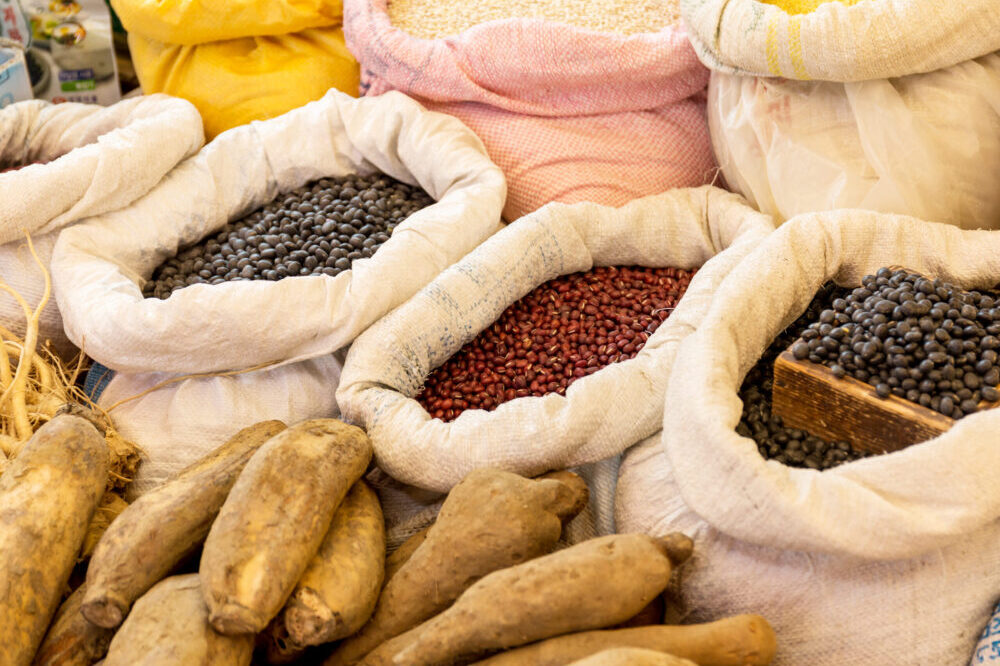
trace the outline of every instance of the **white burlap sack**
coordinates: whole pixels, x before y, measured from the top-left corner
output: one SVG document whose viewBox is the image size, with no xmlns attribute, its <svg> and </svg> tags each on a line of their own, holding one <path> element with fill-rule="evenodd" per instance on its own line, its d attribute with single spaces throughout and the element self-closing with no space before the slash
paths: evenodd
<svg viewBox="0 0 1000 666">
<path fill-rule="evenodd" d="M 24 163 L 45 162 L 0 175 L 0 277 L 34 307 L 44 292 L 44 278 L 23 240 L 29 231 L 42 264 L 48 268 L 59 228 L 79 219 L 124 207 L 152 188 L 172 167 L 201 148 L 204 141 L 200 116 L 189 102 L 164 95 L 153 95 L 116 103 L 109 107 L 71 103 L 53 105 L 39 100 L 13 104 L 0 111 L 0 169 Z M 39 322 L 40 341 L 50 340 L 55 350 L 66 358 L 73 354 L 74 345 L 66 338 L 54 297 L 42 312 Z M 0 293 L 0 323 L 22 336 L 26 327 L 23 312 L 12 296 Z"/>
<path fill-rule="evenodd" d="M 743 377 L 776 335 L 800 314 L 826 280 L 852 286 L 884 265 L 899 265 L 967 287 L 990 288 L 1000 277 L 1000 234 L 922 222 L 913 218 L 856 211 L 799 216 L 779 229 L 727 275 L 697 332 L 680 345 L 667 392 L 662 439 L 654 437 L 625 453 L 619 478 L 616 512 L 618 529 L 658 534 L 680 529 L 695 539 L 695 553 L 681 586 L 693 620 L 743 612 L 762 613 L 778 632 L 779 655 L 775 665 L 841 666 L 845 664 L 924 665 L 965 664 L 1000 589 L 1000 409 L 967 416 L 942 436 L 892 454 L 859 460 L 824 472 L 791 468 L 761 458 L 754 442 L 735 433 L 742 407 L 737 394 Z"/>
<path fill-rule="evenodd" d="M 498 228 L 506 188 L 502 173 L 490 162 L 479 139 L 457 119 L 424 110 L 419 104 L 399 93 L 358 100 L 332 89 L 324 98 L 276 118 L 227 131 L 178 168 L 154 190 L 125 210 L 87 220 L 61 234 L 53 259 L 53 276 L 69 339 L 85 343 L 88 354 L 108 367 L 128 372 L 207 372 L 251 367 L 268 362 L 290 362 L 326 355 L 344 346 L 377 319 L 401 303 Z M 283 193 L 320 178 L 379 171 L 424 189 L 438 202 L 408 217 L 372 258 L 359 260 L 338 276 L 296 276 L 277 281 L 244 281 L 186 287 L 165 300 L 142 298 L 142 285 L 161 262 L 233 220 L 241 218 Z M 137 228 L 134 219 L 149 219 Z"/>
<path fill-rule="evenodd" d="M 681 0 L 681 8 L 699 58 L 709 67 L 719 71 L 802 80 L 853 81 L 894 77 L 935 70 L 1000 50 L 1000 13 L 995 0 L 949 0 L 945 2 L 914 0 Z"/>
<path fill-rule="evenodd" d="M 335 417 L 339 415 L 334 394 L 343 361 L 343 354 L 331 354 L 300 362 L 248 373 L 206 378 L 192 378 L 168 384 L 145 393 L 172 377 L 165 373 L 115 374 L 97 398 L 98 405 L 107 410 L 120 433 L 141 448 L 142 460 L 135 479 L 128 489 L 132 497 L 139 496 L 159 485 L 169 477 L 221 445 L 242 428 L 264 420 L 277 419 L 290 425 L 310 418 Z"/>
<path fill-rule="evenodd" d="M 711 187 L 673 191 L 637 200 L 618 209 L 592 204 L 550 204 L 510 225 L 439 276 L 421 292 L 359 337 L 349 351 L 337 397 L 346 419 L 364 427 L 373 441 L 377 462 L 391 476 L 406 483 L 444 493 L 474 468 L 492 466 L 529 476 L 613 457 L 660 427 L 663 393 L 676 344 L 695 329 L 717 285 L 731 267 L 773 229 L 770 219 L 750 209 L 742 198 Z M 539 285 L 560 275 L 587 270 L 600 265 L 635 265 L 701 268 L 675 311 L 658 329 L 635 359 L 612 365 L 574 383 L 566 393 L 516 399 L 500 405 L 495 411 L 467 410 L 451 423 L 432 418 L 414 398 L 428 374 L 496 320 L 506 308 Z"/>
<path fill-rule="evenodd" d="M 715 152 L 728 183 L 764 212 L 775 216 L 779 222 L 801 213 L 842 208 L 858 208 L 911 215 L 968 228 L 1000 228 L 1000 189 L 997 185 L 1000 168 L 1000 55 L 993 54 L 926 74 L 853 83 L 801 82 L 713 73 L 709 91 L 708 114 Z"/>
</svg>

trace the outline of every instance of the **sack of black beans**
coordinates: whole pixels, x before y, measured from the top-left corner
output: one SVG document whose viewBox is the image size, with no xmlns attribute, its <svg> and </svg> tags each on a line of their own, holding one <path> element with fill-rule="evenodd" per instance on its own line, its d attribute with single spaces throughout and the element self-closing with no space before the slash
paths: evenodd
<svg viewBox="0 0 1000 666">
<path fill-rule="evenodd" d="M 358 337 L 348 354 L 336 398 L 346 419 L 367 429 L 380 467 L 398 481 L 444 493 L 473 469 L 490 465 L 528 476 L 611 458 L 660 427 L 664 388 L 677 344 L 697 327 L 723 275 L 773 229 L 770 219 L 750 209 L 741 197 L 710 187 L 669 191 L 614 208 L 593 204 L 550 204 L 508 226 L 439 276 L 413 298 Z"/>
<path fill-rule="evenodd" d="M 696 540 L 681 589 L 692 621 L 743 612 L 762 613 L 775 628 L 782 646 L 775 664 L 830 666 L 852 663 L 895 665 L 965 663 L 990 613 L 1000 586 L 1000 410 L 970 411 L 942 435 L 892 453 L 860 456 L 866 442 L 833 445 L 811 433 L 787 428 L 770 413 L 771 374 L 761 371 L 757 360 L 794 344 L 794 356 L 826 363 L 873 385 L 881 395 L 900 395 L 963 416 L 950 393 L 992 395 L 1000 317 L 996 294 L 987 293 L 1000 279 L 1000 234 L 919 221 L 915 218 L 857 210 L 800 216 L 781 227 L 728 274 L 697 331 L 681 344 L 667 390 L 662 433 L 625 452 L 617 487 L 616 518 L 619 530 L 661 534 L 680 529 Z M 759 387 L 740 386 L 756 374 Z"/>
<path fill-rule="evenodd" d="M 704 94 L 709 74 L 699 61 L 680 22 L 679 0 L 636 2 L 629 0 L 534 0 L 496 3 L 450 0 L 344 0 L 344 30 L 348 45 L 361 65 L 361 89 L 368 96 L 394 89 L 413 96 L 432 109 L 457 116 L 482 138 L 491 157 L 508 176 L 509 194 L 503 214 L 510 221 L 551 202 L 593 202 L 615 206 L 672 188 L 699 186 L 712 181 L 716 171 L 705 117 Z"/>
<path fill-rule="evenodd" d="M 123 208 L 150 190 L 177 164 L 199 150 L 204 140 L 200 116 L 189 102 L 164 95 L 152 95 L 123 101 L 109 107 L 72 103 L 54 105 L 43 101 L 29 101 L 6 106 L 0 115 L 0 277 L 33 306 L 43 297 L 45 281 L 25 242 L 25 232 L 30 233 L 40 261 L 48 268 L 59 228 L 89 216 Z M 50 341 L 53 349 L 68 358 L 75 350 L 65 335 L 54 297 L 42 312 L 39 322 L 40 341 Z M 25 324 L 23 310 L 11 296 L 0 297 L 0 324 L 22 335 Z"/>
<path fill-rule="evenodd" d="M 124 372 L 208 373 L 304 360 L 333 353 L 498 229 L 506 182 L 473 133 L 453 117 L 430 112 L 400 93 L 358 100 L 332 89 L 324 98 L 276 118 L 228 130 L 177 169 L 154 190 L 125 210 L 89 219 L 61 235 L 53 260 L 54 283 L 70 339 L 85 344 L 89 355 L 106 366 Z M 135 218 L 149 221 L 136 227 Z"/>
<path fill-rule="evenodd" d="M 1000 17 L 995 0 L 962 0 L 958 2 L 852 2 L 784 0 L 689 0 L 682 5 L 696 50 L 713 72 L 709 87 L 708 114 L 714 151 L 727 182 L 760 210 L 782 221 L 807 212 L 854 208 L 909 215 L 968 228 L 1000 228 L 1000 191 L 995 185 L 1000 164 Z"/>
</svg>

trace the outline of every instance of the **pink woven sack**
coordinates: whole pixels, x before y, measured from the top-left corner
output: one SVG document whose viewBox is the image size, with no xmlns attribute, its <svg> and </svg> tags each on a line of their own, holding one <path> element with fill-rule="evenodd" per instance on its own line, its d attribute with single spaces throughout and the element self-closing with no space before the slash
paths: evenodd
<svg viewBox="0 0 1000 666">
<path fill-rule="evenodd" d="M 508 198 L 503 217 L 511 221 L 551 201 L 570 203 L 589 201 L 615 206 L 668 189 L 700 185 L 713 180 L 714 165 L 705 112 L 705 89 L 709 78 L 679 24 L 656 32 L 629 36 L 601 33 L 534 19 L 508 19 L 480 24 L 453 37 L 430 40 L 416 38 L 391 24 L 385 0 L 344 0 L 344 30 L 348 46 L 362 66 L 362 90 L 369 96 L 399 89 L 430 108 L 457 116 L 482 138 L 491 157 L 508 178 Z"/>
</svg>

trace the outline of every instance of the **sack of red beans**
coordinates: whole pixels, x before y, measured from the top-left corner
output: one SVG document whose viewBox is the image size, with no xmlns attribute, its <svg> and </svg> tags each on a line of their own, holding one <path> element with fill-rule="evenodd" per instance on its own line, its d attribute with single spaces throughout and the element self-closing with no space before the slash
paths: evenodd
<svg viewBox="0 0 1000 666">
<path fill-rule="evenodd" d="M 489 466 L 529 475 L 609 459 L 661 427 L 664 391 L 678 342 L 697 328 L 717 286 L 732 266 L 773 229 L 770 219 L 750 209 L 741 198 L 712 187 L 669 191 L 614 208 L 593 204 L 551 204 L 509 225 L 438 277 L 414 297 L 362 334 L 350 348 L 336 397 L 346 419 L 367 429 L 379 466 L 395 480 L 444 493 L 474 468 Z"/>
<path fill-rule="evenodd" d="M 43 275 L 27 247 L 25 232 L 29 232 L 40 260 L 48 268 L 58 230 L 72 222 L 127 206 L 154 187 L 177 164 L 199 150 L 204 142 L 201 119 L 191 103 L 164 95 L 152 95 L 122 101 L 109 107 L 72 103 L 54 105 L 40 100 L 15 103 L 0 110 L 0 277 L 34 307 L 42 297 L 45 286 Z M 39 319 L 40 341 L 50 341 L 52 348 L 68 360 L 76 350 L 65 335 L 55 299 L 51 299 Z M 0 295 L 0 324 L 22 335 L 25 327 L 23 310 L 11 295 Z"/>
<path fill-rule="evenodd" d="M 992 610 L 1000 583 L 1000 409 L 966 414 L 942 435 L 892 453 L 864 457 L 820 471 L 767 459 L 741 423 L 741 383 L 764 351 L 804 310 L 830 280 L 850 290 L 824 312 L 843 313 L 847 298 L 894 323 L 883 327 L 891 332 L 919 314 L 919 329 L 935 339 L 921 344 L 915 332 L 903 343 L 886 342 L 885 360 L 944 347 L 931 365 L 944 367 L 952 347 L 935 341 L 960 340 L 954 347 L 967 357 L 969 336 L 983 336 L 971 353 L 995 347 L 994 329 L 995 297 L 988 293 L 1000 280 L 1000 235 L 987 231 L 967 231 L 902 216 L 854 211 L 801 216 L 785 224 L 733 269 L 722 283 L 698 330 L 680 345 L 666 395 L 662 433 L 625 453 L 617 486 L 616 519 L 619 530 L 661 534 L 680 529 L 695 539 L 695 554 L 684 576 L 683 593 L 693 621 L 751 611 L 769 618 L 783 645 L 775 664 L 829 666 L 845 664 L 964 664 Z M 865 310 L 855 310 L 834 332 L 867 325 Z M 932 306 L 927 293 L 950 299 L 956 293 L 970 307 Z M 850 367 L 860 355 L 878 360 L 861 344 L 859 353 L 839 352 Z M 873 336 L 885 335 L 880 319 L 871 320 Z M 902 275 L 926 276 L 904 285 Z M 959 328 L 948 336 L 945 318 Z"/>
<path fill-rule="evenodd" d="M 493 3 L 389 2 L 385 0 L 344 0 L 344 31 L 348 46 L 361 65 L 361 88 L 368 96 L 395 90 L 411 95 L 434 110 L 456 115 L 482 138 L 492 159 L 505 171 L 510 189 L 503 216 L 511 221 L 551 202 L 593 202 L 616 206 L 673 188 L 698 186 L 712 181 L 715 170 L 705 113 L 705 91 L 709 73 L 698 60 L 671 2 L 641 3 L 593 10 L 593 16 L 584 16 L 579 4 L 545 8 L 553 2 Z M 631 24 L 637 13 L 649 13 L 644 25 Z M 483 21 L 469 25 L 470 15 L 479 15 Z"/>
<path fill-rule="evenodd" d="M 332 89 L 324 98 L 276 118 L 225 131 L 146 196 L 122 211 L 89 219 L 62 234 L 53 259 L 53 280 L 69 336 L 104 366 L 124 372 L 207 373 L 320 357 L 344 347 L 369 325 L 402 302 L 499 228 L 506 182 L 473 133 L 453 117 L 430 112 L 402 94 L 359 100 Z"/>
</svg>

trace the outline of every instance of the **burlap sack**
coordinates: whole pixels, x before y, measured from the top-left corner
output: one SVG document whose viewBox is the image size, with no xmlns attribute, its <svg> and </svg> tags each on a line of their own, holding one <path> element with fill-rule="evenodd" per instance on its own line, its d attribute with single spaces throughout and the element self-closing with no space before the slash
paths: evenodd
<svg viewBox="0 0 1000 666">
<path fill-rule="evenodd" d="M 784 225 L 733 269 L 720 286 L 698 331 L 680 345 L 666 396 L 663 432 L 625 453 L 619 479 L 616 512 L 618 530 L 660 533 L 681 530 L 695 539 L 695 553 L 681 585 L 692 621 L 743 612 L 761 613 L 774 627 L 779 638 L 778 666 L 865 664 L 897 666 L 965 664 L 995 603 L 1000 577 L 1000 409 L 965 417 L 944 435 L 893 454 L 865 459 L 822 472 L 790 468 L 761 457 L 754 442 L 734 432 L 742 411 L 737 392 L 746 373 L 777 334 L 804 310 L 820 286 L 828 280 L 851 286 L 882 266 L 899 265 L 970 288 L 992 287 L 1000 277 L 1000 234 L 922 222 L 913 218 L 856 211 L 801 216 Z"/>
<path fill-rule="evenodd" d="M 0 111 L 0 168 L 42 162 L 0 175 L 0 277 L 34 307 L 39 302 L 46 287 L 42 272 L 30 253 L 24 235 L 29 231 L 41 263 L 48 268 L 59 229 L 82 218 L 123 208 L 147 192 L 182 160 L 198 151 L 204 141 L 201 118 L 191 103 L 164 95 L 153 95 L 126 100 L 109 107 L 71 103 L 53 105 L 39 100 L 13 104 Z M 43 310 L 39 322 L 40 341 L 51 343 L 51 348 L 68 360 L 76 350 L 65 334 L 54 296 Z M 17 334 L 24 334 L 25 319 L 21 308 L 11 295 L 0 294 L 0 323 Z"/>
<path fill-rule="evenodd" d="M 677 343 L 695 330 L 713 298 L 716 287 L 732 266 L 772 230 L 771 220 L 748 207 L 740 197 L 710 187 L 672 191 L 641 199 L 616 209 L 593 204 L 551 204 L 511 224 L 439 276 L 422 291 L 361 335 L 350 348 L 336 397 L 346 419 L 365 428 L 373 442 L 377 463 L 396 480 L 444 493 L 474 468 L 490 466 L 532 476 L 551 470 L 600 461 L 616 455 L 660 427 L 664 390 Z M 611 365 L 574 383 L 563 397 L 557 393 L 508 401 L 493 411 L 467 410 L 449 424 L 432 418 L 414 398 L 428 374 L 496 320 L 504 310 L 540 284 L 556 277 L 602 265 L 701 267 L 675 311 L 650 338 L 635 359 Z"/>
<path fill-rule="evenodd" d="M 994 0 L 950 0 L 946 2 L 910 0 L 681 0 L 682 13 L 691 33 L 691 40 L 701 60 L 713 70 L 759 76 L 773 76 L 797 80 L 854 81 L 888 78 L 936 70 L 1000 50 L 1000 15 Z"/>
<path fill-rule="evenodd" d="M 401 303 L 498 229 L 506 182 L 473 133 L 454 118 L 431 112 L 399 93 L 358 100 L 332 89 L 324 98 L 279 117 L 229 130 L 180 167 L 145 197 L 123 211 L 90 219 L 62 233 L 53 256 L 53 277 L 68 336 L 77 343 L 85 341 L 89 355 L 106 366 L 124 372 L 204 373 L 253 367 L 272 362 L 288 363 L 327 355 L 347 345 L 370 324 Z M 165 259 L 287 192 L 319 178 L 379 171 L 426 190 L 437 202 L 411 215 L 372 258 L 359 260 L 337 276 L 296 276 L 277 281 L 242 281 L 188 286 L 164 300 L 143 297 L 142 285 Z"/>
</svg>

